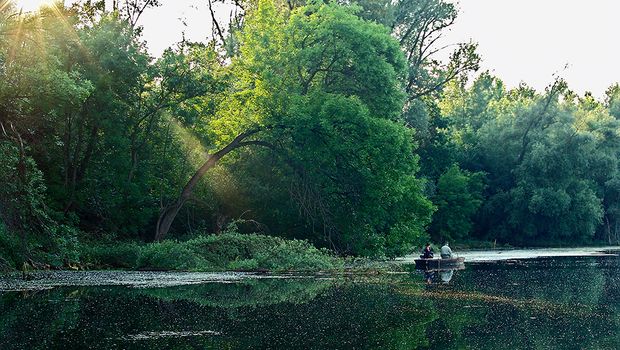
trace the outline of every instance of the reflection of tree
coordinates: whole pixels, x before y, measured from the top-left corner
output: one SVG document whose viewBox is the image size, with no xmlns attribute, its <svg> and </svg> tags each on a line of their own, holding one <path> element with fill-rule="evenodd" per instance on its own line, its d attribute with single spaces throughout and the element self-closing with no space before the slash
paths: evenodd
<svg viewBox="0 0 620 350">
<path fill-rule="evenodd" d="M 424 331 L 436 314 L 424 312 L 431 306 L 427 301 L 398 294 L 383 280 L 374 284 L 368 281 L 352 283 L 344 280 L 333 281 L 312 279 L 261 279 L 230 284 L 208 284 L 158 289 L 133 289 L 122 287 L 81 288 L 71 301 L 76 308 L 61 312 L 70 290 L 65 288 L 42 292 L 33 298 L 23 298 L 16 293 L 8 293 L 1 296 L 2 331 L 12 346 L 3 348 L 72 348 L 91 346 L 113 348 L 151 347 L 164 348 L 307 348 L 311 349 L 340 348 L 414 348 L 428 344 Z M 138 334 L 158 334 L 162 332 L 193 332 L 214 331 L 203 336 L 178 338 L 170 337 L 142 340 L 138 343 L 127 336 Z M 15 312 L 4 312 L 9 307 Z M 30 343 L 25 339 L 37 339 Z"/>
<path fill-rule="evenodd" d="M 388 349 L 415 349 L 428 346 L 430 343 L 430 339 L 427 335 L 433 336 L 427 330 L 430 325 L 438 319 L 439 315 L 431 300 L 424 298 L 411 298 L 411 295 L 419 294 L 421 289 L 421 285 L 401 282 L 396 288 L 390 288 L 390 293 L 393 293 L 392 298 L 396 300 L 401 299 L 407 301 L 402 304 L 395 307 L 401 308 L 398 317 L 385 332 L 378 332 L 372 335 L 372 339 L 371 343 L 377 344 L 377 347 Z"/>
<path fill-rule="evenodd" d="M 602 289 L 603 299 L 606 303 L 605 304 L 608 322 L 611 329 L 620 330 L 620 302 L 617 301 L 620 299 L 620 278 L 618 274 L 620 267 L 620 259 L 616 257 L 611 257 L 607 258 L 601 258 L 599 261 L 604 277 L 604 281 Z M 602 338 L 600 342 L 602 348 L 620 348 L 620 332 L 612 332 Z M 617 251 L 613 253 L 618 253 Z"/>
<path fill-rule="evenodd" d="M 482 293 L 506 296 L 522 299 L 537 300 L 570 305 L 585 305 L 590 306 L 599 305 L 604 282 L 603 270 L 596 268 L 593 258 L 580 258 L 558 259 L 550 259 L 528 260 L 516 263 L 510 262 L 500 262 L 496 264 L 483 264 L 475 268 L 463 271 L 466 290 L 476 290 Z"/>
<path fill-rule="evenodd" d="M 461 272 L 461 277 L 453 288 L 434 290 L 430 292 L 418 292 L 418 296 L 432 301 L 435 308 L 440 311 L 440 317 L 428 327 L 430 343 L 428 348 L 485 348 L 502 349 L 549 348 L 552 341 L 552 348 L 618 348 L 620 341 L 618 337 L 618 302 L 617 259 L 615 268 L 610 268 L 593 258 L 543 259 L 516 263 L 482 264 Z"/>
<path fill-rule="evenodd" d="M 390 349 L 406 348 L 411 349 L 428 343 L 425 333 L 425 325 L 431 321 L 432 313 L 426 313 L 428 302 L 395 293 L 391 286 L 383 284 L 364 284 L 337 285 L 312 302 L 298 305 L 292 308 L 284 304 L 274 305 L 267 309 L 258 309 L 250 315 L 246 314 L 245 322 L 230 328 L 230 332 L 240 332 L 246 336 L 238 345 L 241 349 L 253 345 L 258 348 L 268 346 L 273 348 L 336 349 L 342 348 L 365 349 L 385 348 Z"/>
<path fill-rule="evenodd" d="M 304 278 L 294 279 L 248 279 L 235 283 L 224 284 L 220 283 L 213 283 L 197 285 L 181 286 L 169 288 L 145 289 L 139 293 L 165 301 L 190 301 L 200 305 L 219 308 L 262 307 L 282 303 L 300 304 L 309 302 L 320 294 L 334 285 L 334 280 L 319 280 L 312 278 Z"/>
<path fill-rule="evenodd" d="M 84 348 L 88 346 L 103 348 L 134 348 L 289 349 L 293 348 L 316 349 L 418 349 L 452 348 L 501 349 L 546 348 L 553 342 L 552 348 L 620 348 L 619 330 L 620 324 L 620 284 L 617 276 L 618 260 L 589 259 L 554 259 L 528 262 L 521 265 L 474 265 L 456 275 L 449 285 L 438 284 L 427 288 L 418 274 L 414 280 L 404 275 L 384 275 L 349 279 L 321 280 L 314 278 L 250 280 L 227 284 L 217 283 L 154 289 L 144 289 L 120 287 L 63 288 L 26 295 L 18 293 L 3 293 L 0 298 L 0 349 Z M 165 334 L 161 337 L 137 341 L 128 336 L 138 334 Z M 199 337 L 170 337 L 170 332 L 199 332 Z"/>
<path fill-rule="evenodd" d="M 0 349 L 48 349 L 58 333 L 73 329 L 77 326 L 80 307 L 79 290 L 68 291 L 52 290 L 41 291 L 13 293 L 0 293 Z"/>
<path fill-rule="evenodd" d="M 411 349 L 428 344 L 426 337 L 426 327 L 436 316 L 428 301 L 409 298 L 394 292 L 390 282 L 395 281 L 381 278 L 369 279 L 363 278 L 354 283 L 336 280 L 296 279 L 251 280 L 233 284 L 212 284 L 161 289 L 143 290 L 141 294 L 170 302 L 186 301 L 207 307 L 221 318 L 216 324 L 225 326 L 222 332 L 230 336 L 227 342 L 220 343 L 221 338 L 213 339 L 219 346 L 237 348 L 255 347 L 260 348 L 267 346 L 275 348 L 364 348 Z M 418 284 L 408 288 L 421 288 Z"/>
</svg>

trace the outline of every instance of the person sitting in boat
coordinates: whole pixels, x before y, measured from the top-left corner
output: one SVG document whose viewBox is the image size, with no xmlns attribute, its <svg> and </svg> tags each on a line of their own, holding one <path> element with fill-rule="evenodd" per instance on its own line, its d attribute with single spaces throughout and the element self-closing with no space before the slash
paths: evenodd
<svg viewBox="0 0 620 350">
<path fill-rule="evenodd" d="M 427 243 L 423 251 L 423 253 L 420 257 L 423 259 L 432 259 L 434 256 L 433 250 L 432 249 L 430 243 Z"/>
<path fill-rule="evenodd" d="M 442 260 L 443 259 L 451 259 L 452 257 L 452 251 L 448 244 L 448 242 L 446 242 L 441 248 L 440 252 Z"/>
</svg>

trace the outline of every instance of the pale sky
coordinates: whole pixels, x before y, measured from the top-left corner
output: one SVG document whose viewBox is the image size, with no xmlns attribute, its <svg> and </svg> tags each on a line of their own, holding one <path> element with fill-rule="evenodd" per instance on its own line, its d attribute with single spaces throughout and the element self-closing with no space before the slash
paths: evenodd
<svg viewBox="0 0 620 350">
<path fill-rule="evenodd" d="M 614 0 L 459 0 L 460 14 L 450 32 L 444 33 L 444 43 L 454 43 L 472 40 L 479 44 L 479 53 L 482 57 L 482 70 L 489 70 L 504 81 L 508 87 L 517 86 L 521 80 L 540 91 L 552 82 L 554 72 L 567 80 L 569 87 L 580 94 L 589 91 L 601 99 L 607 86 L 620 81 L 620 20 L 620 1 Z M 203 41 L 212 35 L 207 0 L 162 0 L 163 6 L 146 11 L 139 23 L 144 26 L 144 37 L 152 55 L 158 56 L 168 47 L 181 40 L 181 33 L 184 29 L 188 40 Z M 25 10 L 30 10 L 46 0 L 18 0 L 18 4 L 23 5 Z M 228 10 L 224 10 L 218 15 L 223 19 L 228 18 Z"/>
<path fill-rule="evenodd" d="M 540 91 L 554 80 L 552 74 L 557 73 L 567 81 L 570 88 L 580 94 L 590 90 L 596 97 L 602 97 L 607 87 L 616 82 L 620 82 L 620 0 L 591 0 L 587 1 L 565 0 L 459 0 L 458 5 L 461 10 L 458 18 L 451 31 L 445 35 L 447 42 L 459 42 L 471 39 L 479 44 L 478 51 L 483 60 L 481 69 L 490 70 L 510 87 L 517 86 L 521 80 Z"/>
</svg>

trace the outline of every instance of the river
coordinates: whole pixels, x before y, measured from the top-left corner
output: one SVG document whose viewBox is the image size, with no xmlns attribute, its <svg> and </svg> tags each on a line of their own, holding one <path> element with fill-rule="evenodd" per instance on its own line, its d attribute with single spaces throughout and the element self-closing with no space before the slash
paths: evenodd
<svg viewBox="0 0 620 350">
<path fill-rule="evenodd" d="M 554 254 L 526 252 L 524 256 L 511 252 L 466 252 L 466 269 L 448 274 L 426 274 L 414 270 L 407 259 L 400 259 L 409 272 L 371 276 L 349 275 L 288 275 L 274 276 L 237 273 L 82 272 L 39 272 L 31 282 L 8 278 L 0 279 L 0 349 L 620 349 L 620 258 L 615 254 L 601 254 L 596 250 L 583 249 Z"/>
</svg>

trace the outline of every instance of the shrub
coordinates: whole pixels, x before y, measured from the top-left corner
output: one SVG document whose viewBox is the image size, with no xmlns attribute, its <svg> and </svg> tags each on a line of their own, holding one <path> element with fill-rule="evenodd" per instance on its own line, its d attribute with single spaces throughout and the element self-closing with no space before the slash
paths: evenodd
<svg viewBox="0 0 620 350">
<path fill-rule="evenodd" d="M 82 262 L 87 265 L 94 266 L 101 268 L 108 268 L 112 267 L 117 268 L 125 268 L 132 269 L 137 267 L 141 246 L 135 242 L 117 242 L 113 244 L 105 244 L 85 245 L 82 254 Z"/>
<path fill-rule="evenodd" d="M 0 271 L 5 271 L 18 269 L 23 260 L 22 258 L 23 254 L 19 238 L 15 235 L 9 232 L 2 222 L 0 220 Z"/>
<path fill-rule="evenodd" d="M 49 236 L 35 235 L 31 236 L 29 246 L 31 255 L 34 261 L 45 263 L 57 267 L 62 267 L 71 264 L 80 262 L 82 247 L 78 238 L 79 234 L 79 230 L 74 227 L 66 225 L 57 225 L 48 228 Z"/>
<path fill-rule="evenodd" d="M 202 236 L 185 243 L 190 245 L 195 253 L 203 257 L 210 265 L 229 270 L 243 270 L 250 266 L 254 269 L 264 269 L 272 271 L 281 271 L 290 270 L 303 271 L 333 269 L 341 267 L 340 261 L 326 249 L 320 250 L 316 248 L 307 241 L 297 240 L 286 240 L 281 238 L 256 234 L 243 234 L 228 232 L 221 235 Z"/>
<path fill-rule="evenodd" d="M 198 270 L 202 267 L 207 267 L 203 259 L 193 251 L 193 249 L 185 242 L 181 242 L 168 240 L 161 242 L 153 243 L 145 245 L 140 248 L 140 254 L 137 263 L 137 268 L 145 269 L 164 270 Z"/>
<path fill-rule="evenodd" d="M 245 259 L 241 260 L 236 260 L 232 261 L 227 264 L 229 270 L 240 271 L 253 271 L 258 270 L 260 266 L 259 265 L 258 261 L 255 259 Z"/>
<path fill-rule="evenodd" d="M 87 247 L 82 255 L 83 262 L 99 267 L 128 268 L 166 270 L 219 271 L 228 270 L 246 271 L 253 270 L 286 271 L 310 271 L 336 269 L 343 268 L 343 262 L 326 249 L 317 249 L 308 242 L 299 240 L 286 240 L 281 238 L 254 234 L 243 234 L 228 232 L 220 235 L 200 236 L 187 241 L 169 240 L 141 245 L 134 243 L 117 243 L 106 245 L 96 245 Z"/>
</svg>

